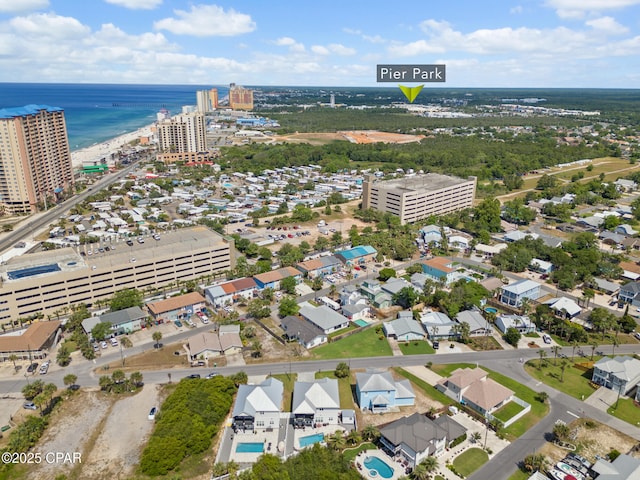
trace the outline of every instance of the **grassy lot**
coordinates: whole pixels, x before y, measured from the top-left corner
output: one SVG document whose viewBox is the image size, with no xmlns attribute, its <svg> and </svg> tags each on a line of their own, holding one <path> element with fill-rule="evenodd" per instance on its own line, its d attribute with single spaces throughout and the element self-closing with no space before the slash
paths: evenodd
<svg viewBox="0 0 640 480">
<path fill-rule="evenodd" d="M 283 406 L 283 411 L 291 412 L 292 398 L 294 385 L 297 379 L 297 373 L 288 374 L 290 373 L 286 373 L 284 374 L 273 374 L 270 376 L 279 380 L 283 383 L 284 388 L 283 399 L 284 397 Z"/>
<path fill-rule="evenodd" d="M 345 459 L 350 462 L 353 461 L 358 454 L 363 451 L 376 449 L 376 447 L 373 443 L 365 442 L 357 447 L 346 449 L 343 452 Z"/>
<path fill-rule="evenodd" d="M 424 393 L 426 395 L 430 398 L 445 405 L 453 405 L 457 403 L 452 399 L 439 391 L 434 387 L 423 380 L 415 376 L 403 369 L 399 368 L 394 368 L 395 372 L 404 377 L 408 379 L 415 385 L 421 389 Z"/>
<path fill-rule="evenodd" d="M 340 402 L 340 409 L 355 409 L 353 391 L 350 377 L 338 379 L 338 383 Z M 327 378 L 336 378 L 333 371 L 325 371 L 323 372 L 317 372 L 315 376 L 316 379 Z"/>
<path fill-rule="evenodd" d="M 355 323 L 350 323 L 348 327 L 344 329 L 342 329 L 336 332 L 333 332 L 327 336 L 331 339 L 335 337 L 349 332 L 355 330 L 360 327 L 354 324 Z"/>
<path fill-rule="evenodd" d="M 525 364 L 525 370 L 533 377 L 544 383 L 577 399 L 588 398 L 595 390 L 589 385 L 592 375 L 592 369 L 584 371 L 575 367 L 574 362 L 570 361 L 570 365 L 565 369 L 562 383 L 560 380 L 562 373 L 560 367 L 560 358 L 556 366 L 553 359 L 547 359 L 543 364 L 541 369 L 537 369 L 540 361 L 541 360 L 531 360 Z M 590 360 L 581 358 L 579 361 L 586 362 Z"/>
<path fill-rule="evenodd" d="M 436 352 L 428 341 L 414 341 L 412 342 L 399 342 L 398 345 L 404 356 L 405 355 L 432 354 Z"/>
<path fill-rule="evenodd" d="M 608 413 L 624 421 L 633 425 L 637 425 L 640 418 L 640 408 L 636 407 L 632 399 L 628 398 L 620 398 L 617 408 L 610 407 L 607 411 Z"/>
<path fill-rule="evenodd" d="M 470 448 L 456 457 L 453 462 L 453 465 L 458 473 L 460 473 L 464 478 L 470 475 L 487 462 L 489 458 L 487 453 L 483 450 L 479 448 Z"/>
<path fill-rule="evenodd" d="M 127 349 L 123 349 L 123 353 L 125 357 L 125 365 L 123 369 L 121 359 L 119 358 L 108 365 L 110 369 L 118 368 L 127 371 L 132 371 L 144 369 L 154 370 L 175 367 L 188 367 L 190 363 L 180 342 L 172 344 L 166 345 L 159 349 L 154 349 L 132 356 L 127 356 Z M 209 360 L 209 366 L 213 368 L 214 362 L 219 366 L 225 365 L 226 360 L 222 357 Z M 205 367 L 193 368 L 194 373 L 198 373 L 202 374 Z M 174 355 L 177 350 L 182 355 Z"/>
<path fill-rule="evenodd" d="M 323 345 L 314 349 L 313 354 L 314 359 L 327 359 L 348 358 L 376 356 L 389 356 L 393 353 L 385 337 L 380 339 L 374 328 L 369 328 L 340 340 Z"/>
<path fill-rule="evenodd" d="M 503 422 L 507 421 L 520 412 L 525 408 L 514 402 L 509 402 L 495 412 L 493 412 L 493 416 L 497 418 Z"/>
<path fill-rule="evenodd" d="M 514 474 L 510 476 L 508 480 L 527 480 L 531 477 L 531 472 L 527 473 L 519 469 L 514 473 Z"/>
<path fill-rule="evenodd" d="M 474 337 L 470 339 L 469 347 L 476 351 L 497 350 L 502 350 L 503 348 L 493 336 L 482 336 L 480 337 Z"/>
<path fill-rule="evenodd" d="M 526 415 L 507 428 L 499 430 L 505 435 L 506 439 L 511 441 L 519 437 L 544 417 L 548 412 L 549 407 L 546 403 L 542 403 L 535 398 L 538 393 L 510 378 L 485 368 L 482 368 L 489 373 L 489 377 L 504 386 L 514 391 L 516 396 L 531 405 L 531 411 Z M 435 372 L 443 376 L 449 376 L 451 372 L 459 368 L 474 368 L 475 364 L 471 364 L 459 363 L 461 364 L 435 365 L 432 368 Z"/>
</svg>

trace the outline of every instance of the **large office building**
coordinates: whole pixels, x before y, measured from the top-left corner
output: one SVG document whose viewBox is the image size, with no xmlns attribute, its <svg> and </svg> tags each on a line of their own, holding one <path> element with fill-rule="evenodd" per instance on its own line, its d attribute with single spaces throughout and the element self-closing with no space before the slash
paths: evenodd
<svg viewBox="0 0 640 480">
<path fill-rule="evenodd" d="M 209 90 L 200 90 L 196 92 L 197 111 L 201 113 L 207 113 L 212 112 L 218 108 L 218 93 L 217 89 L 213 88 Z"/>
<path fill-rule="evenodd" d="M 253 91 L 245 88 L 241 86 L 236 85 L 232 83 L 229 90 L 229 107 L 234 110 L 253 110 Z"/>
<path fill-rule="evenodd" d="M 64 113 L 63 109 L 44 105 L 28 105 L 23 107 L 0 109 L 0 203 L 8 212 L 16 214 L 36 212 L 39 204 L 43 206 L 59 199 L 64 192 L 72 191 L 73 183 L 73 174 Z"/>
<path fill-rule="evenodd" d="M 387 181 L 377 179 L 372 175 L 368 175 L 363 183 L 363 198 L 362 207 L 390 213 L 399 217 L 402 224 L 413 223 L 433 215 L 440 215 L 472 207 L 476 188 L 476 176 L 466 179 L 432 173 L 421 175 L 409 176 Z"/>
<path fill-rule="evenodd" d="M 109 299 L 114 293 L 123 289 L 134 288 L 142 291 L 166 287 L 175 288 L 182 282 L 210 275 L 220 274 L 234 267 L 233 243 L 202 225 L 166 233 L 158 241 L 149 236 L 141 243 L 137 241 L 127 243 L 123 240 L 106 244 L 101 254 L 97 248 L 91 255 L 82 255 L 79 250 L 69 248 L 23 255 L 9 260 L 0 267 L 0 324 L 19 318 L 28 318 L 40 313 L 54 317 L 71 307 L 81 303 L 92 304 L 98 300 Z"/>
<path fill-rule="evenodd" d="M 159 148 L 160 152 L 173 153 L 185 153 L 190 152 L 194 153 L 206 151 L 206 125 L 204 113 L 195 112 L 177 115 L 171 118 L 158 123 L 158 134 Z"/>
</svg>

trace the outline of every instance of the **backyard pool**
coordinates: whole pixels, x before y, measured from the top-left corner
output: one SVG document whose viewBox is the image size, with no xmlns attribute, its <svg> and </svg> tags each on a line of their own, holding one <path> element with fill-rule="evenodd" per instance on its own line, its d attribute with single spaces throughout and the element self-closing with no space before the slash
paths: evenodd
<svg viewBox="0 0 640 480">
<path fill-rule="evenodd" d="M 300 447 L 303 448 L 310 445 L 321 442 L 324 440 L 324 434 L 320 433 L 312 435 L 311 435 L 299 438 Z"/>
<path fill-rule="evenodd" d="M 228 188 L 232 188 L 233 186 L 233 184 L 229 183 L 223 183 L 223 187 Z"/>
<path fill-rule="evenodd" d="M 368 324 L 365 320 L 359 319 L 354 322 L 357 326 L 362 327 L 366 327 Z"/>
<path fill-rule="evenodd" d="M 236 453 L 262 453 L 264 450 L 264 443 L 248 442 L 246 443 L 238 443 L 236 447 Z"/>
<path fill-rule="evenodd" d="M 493 307 L 486 307 L 485 310 L 485 312 L 495 314 L 497 314 L 497 309 Z"/>
<path fill-rule="evenodd" d="M 378 475 L 383 478 L 387 479 L 392 478 L 394 471 L 389 465 L 379 458 L 375 457 L 367 457 L 363 462 L 365 467 L 369 470 L 369 474 L 371 477 L 375 477 Z"/>
</svg>

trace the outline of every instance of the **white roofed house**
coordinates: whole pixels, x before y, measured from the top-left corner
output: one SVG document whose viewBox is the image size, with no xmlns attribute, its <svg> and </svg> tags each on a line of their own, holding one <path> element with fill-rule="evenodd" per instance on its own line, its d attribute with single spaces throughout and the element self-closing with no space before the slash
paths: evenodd
<svg viewBox="0 0 640 480">
<path fill-rule="evenodd" d="M 291 408 L 292 412 L 294 428 L 313 427 L 319 424 L 328 424 L 333 425 L 339 423 L 341 411 L 338 384 L 337 379 L 325 378 L 310 382 L 305 382 L 297 381 L 294 386 L 292 406 Z"/>
<path fill-rule="evenodd" d="M 532 280 L 525 279 L 502 287 L 499 299 L 502 303 L 519 308 L 522 304 L 522 299 L 527 298 L 531 300 L 535 300 L 541 296 L 541 284 Z"/>
<path fill-rule="evenodd" d="M 420 323 L 412 318 L 402 317 L 383 323 L 383 328 L 387 337 L 392 337 L 399 341 L 403 341 L 408 342 L 416 340 L 424 340 L 425 336 L 425 332 Z"/>
<path fill-rule="evenodd" d="M 528 333 L 535 332 L 536 328 L 535 324 L 530 319 L 528 316 L 505 314 L 496 316 L 495 326 L 503 333 L 506 333 L 507 329 L 514 328 L 523 334 Z"/>
<path fill-rule="evenodd" d="M 445 314 L 441 312 L 427 312 L 422 314 L 420 320 L 426 332 L 431 340 L 449 339 L 450 338 L 460 336 L 453 331 L 453 327 L 459 324 L 452 320 Z"/>
<path fill-rule="evenodd" d="M 603 357 L 594 364 L 594 368 L 592 376 L 592 382 L 618 392 L 623 395 L 628 395 L 634 388 L 640 384 L 640 360 L 629 356 L 613 357 Z"/>
<path fill-rule="evenodd" d="M 271 377 L 259 384 L 245 385 L 239 386 L 235 404 L 232 414 L 234 430 L 255 430 L 273 428 L 278 428 L 284 389 L 282 382 Z"/>
<path fill-rule="evenodd" d="M 544 302 L 544 304 L 548 305 L 556 314 L 568 319 L 574 318 L 581 313 L 582 309 L 574 300 L 564 297 L 550 299 Z"/>
</svg>

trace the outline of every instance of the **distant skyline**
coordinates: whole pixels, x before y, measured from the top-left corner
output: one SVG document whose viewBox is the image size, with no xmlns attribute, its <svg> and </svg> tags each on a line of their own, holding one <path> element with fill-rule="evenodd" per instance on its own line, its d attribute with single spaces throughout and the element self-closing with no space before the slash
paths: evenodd
<svg viewBox="0 0 640 480">
<path fill-rule="evenodd" d="M 217 1 L 155 0 L 0 0 L 0 82 L 129 83 L 223 85 L 232 82 L 245 85 L 350 86 L 393 86 L 376 83 L 376 64 L 420 64 L 443 63 L 447 65 L 447 82 L 433 87 L 522 88 L 640 88 L 640 0 L 469 0 L 403 3 L 357 0 L 302 2 L 275 0 Z"/>
</svg>

